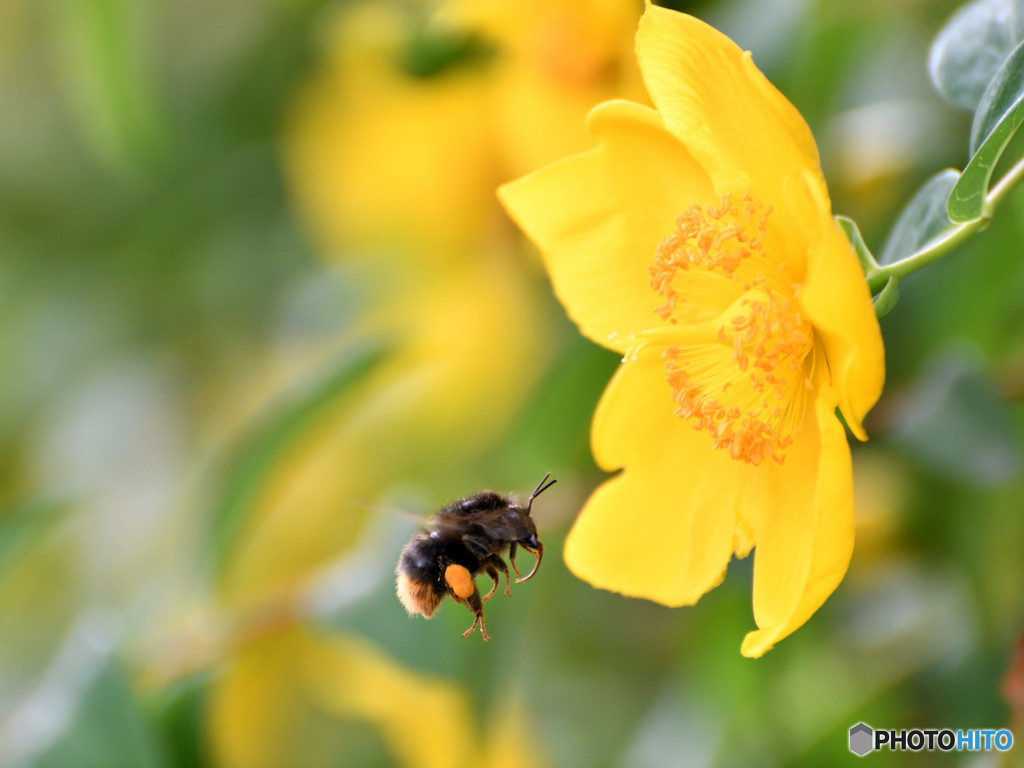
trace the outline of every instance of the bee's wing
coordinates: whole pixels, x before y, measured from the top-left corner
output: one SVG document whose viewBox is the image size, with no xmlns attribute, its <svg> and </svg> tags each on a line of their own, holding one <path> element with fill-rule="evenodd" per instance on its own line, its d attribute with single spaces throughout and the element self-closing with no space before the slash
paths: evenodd
<svg viewBox="0 0 1024 768">
<path fill-rule="evenodd" d="M 381 514 L 410 522 L 421 528 L 426 528 L 429 522 L 429 518 L 415 513 L 403 508 L 392 505 L 383 505 L 379 504 L 365 507 L 370 511 L 377 514 Z"/>
<path fill-rule="evenodd" d="M 509 510 L 515 500 L 493 491 L 485 491 L 449 504 L 428 516 L 424 517 L 396 507 L 382 508 L 380 510 L 413 522 L 423 529 L 431 529 L 435 528 L 460 535 L 468 531 L 468 526 L 477 526 L 487 535 L 500 540 L 511 541 L 519 537 L 523 532 L 513 516 L 509 515 Z"/>
<path fill-rule="evenodd" d="M 412 523 L 422 530 L 439 529 L 455 533 L 466 533 L 468 523 L 480 523 L 490 535 L 494 535 L 491 531 L 495 530 L 495 524 L 489 519 L 494 513 L 473 516 L 446 514 L 444 510 L 425 516 L 395 507 L 378 508 L 378 511 Z"/>
<path fill-rule="evenodd" d="M 467 514 L 461 513 L 457 514 L 453 513 L 447 508 L 436 514 L 432 520 L 435 524 L 450 530 L 456 530 L 467 531 L 471 528 L 481 530 L 488 536 L 501 541 L 511 541 L 519 537 L 520 532 L 515 524 L 516 518 L 511 517 L 508 505 L 503 505 L 499 508 L 472 511 Z"/>
</svg>

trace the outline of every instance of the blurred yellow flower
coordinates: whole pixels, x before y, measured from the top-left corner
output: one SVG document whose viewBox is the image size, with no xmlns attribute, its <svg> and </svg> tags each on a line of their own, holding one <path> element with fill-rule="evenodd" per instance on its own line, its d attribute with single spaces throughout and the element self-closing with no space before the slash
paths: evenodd
<svg viewBox="0 0 1024 768">
<path fill-rule="evenodd" d="M 300 93 L 291 111 L 285 145 L 285 166 L 298 207 L 326 255 L 364 256 L 384 248 L 406 248 L 420 264 L 442 264 L 473 256 L 471 248 L 490 247 L 501 215 L 492 197 L 495 184 L 589 145 L 582 118 L 596 101 L 616 97 L 641 99 L 645 97 L 632 50 L 632 32 L 642 7 L 638 0 L 459 0 L 420 6 L 377 0 L 345 4 L 328 22 L 324 60 Z M 418 35 L 440 44 L 487 52 L 462 55 L 428 75 L 412 71 L 408 63 Z M 387 266 L 375 258 L 375 269 Z"/>
<path fill-rule="evenodd" d="M 407 18 L 398 4 L 379 2 L 347 4 L 328 24 L 325 60 L 301 90 L 292 111 L 285 147 L 285 166 L 300 213 L 304 214 L 328 257 L 339 249 L 358 254 L 360 249 L 398 246 L 415 248 L 419 259 L 450 258 L 449 248 L 462 253 L 488 225 L 492 202 L 482 191 L 493 187 L 494 174 L 487 137 L 483 73 L 468 67 L 455 67 L 428 77 L 416 77 L 402 67 L 407 47 Z"/>
<path fill-rule="evenodd" d="M 730 39 L 691 16 L 648 5 L 635 42 L 640 68 L 656 109 L 618 100 L 593 109 L 587 123 L 600 141 L 597 147 L 501 188 L 500 196 L 513 217 L 541 248 L 559 298 L 586 337 L 626 355 L 596 411 L 592 432 L 594 454 L 602 469 L 624 471 L 595 491 L 568 537 L 565 554 L 570 570 L 596 586 L 674 606 L 692 604 L 722 580 L 731 555 L 746 556 L 755 545 L 753 601 L 757 630 L 746 636 L 741 652 L 757 657 L 805 622 L 842 580 L 853 546 L 853 498 L 849 449 L 836 407 L 857 437 L 866 438 L 860 422 L 881 393 L 885 370 L 881 336 L 857 257 L 834 222 L 813 138 L 801 116 Z"/>
<path fill-rule="evenodd" d="M 534 768 L 540 764 L 535 749 L 530 749 L 526 718 L 521 707 L 496 707 L 500 720 L 482 737 L 466 690 L 454 682 L 425 675 L 403 666 L 369 642 L 350 636 L 295 627 L 249 643 L 227 662 L 214 681 L 208 697 L 207 716 L 209 747 L 216 765 L 226 768 L 315 768 L 345 764 L 353 745 L 330 734 L 338 732 L 338 721 L 370 725 L 399 765 L 414 768 L 485 768 L 512 765 Z"/>
<path fill-rule="evenodd" d="M 609 98 L 644 100 L 646 96 L 633 51 L 633 31 L 644 7 L 640 0 L 448 0 L 439 15 L 471 31 L 497 48 L 488 78 L 490 140 L 494 143 L 503 181 L 565 156 L 586 149 L 591 142 L 582 119 L 594 104 Z"/>
</svg>

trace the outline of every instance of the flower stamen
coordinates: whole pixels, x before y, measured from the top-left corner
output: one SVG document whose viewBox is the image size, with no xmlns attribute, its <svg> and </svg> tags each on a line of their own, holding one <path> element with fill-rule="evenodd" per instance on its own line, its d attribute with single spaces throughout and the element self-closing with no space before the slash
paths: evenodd
<svg viewBox="0 0 1024 768">
<path fill-rule="evenodd" d="M 811 379 L 804 366 L 813 345 L 813 329 L 800 312 L 793 284 L 779 279 L 782 257 L 765 250 L 767 222 L 772 209 L 746 192 L 737 196 L 725 195 L 720 206 L 693 206 L 676 218 L 676 230 L 658 245 L 650 269 L 650 286 L 666 300 L 654 310 L 662 319 L 676 325 L 679 305 L 700 282 L 706 295 L 708 274 L 731 281 L 719 284 L 717 306 L 725 310 L 718 319 L 717 344 L 691 344 L 680 330 L 663 329 L 667 341 L 675 333 L 679 339 L 666 345 L 662 356 L 677 415 L 710 435 L 715 448 L 726 450 L 733 459 L 757 465 L 768 459 L 782 463 L 798 426 Z"/>
<path fill-rule="evenodd" d="M 661 318 L 674 324 L 679 321 L 674 315 L 678 302 L 685 300 L 673 286 L 678 272 L 698 266 L 707 272 L 734 280 L 743 261 L 763 252 L 764 237 L 771 208 L 753 197 L 748 190 L 739 195 L 736 203 L 732 194 L 723 195 L 719 207 L 694 205 L 677 216 L 675 230 L 658 244 L 652 263 L 648 268 L 651 288 L 664 297 L 665 301 L 654 310 Z"/>
</svg>

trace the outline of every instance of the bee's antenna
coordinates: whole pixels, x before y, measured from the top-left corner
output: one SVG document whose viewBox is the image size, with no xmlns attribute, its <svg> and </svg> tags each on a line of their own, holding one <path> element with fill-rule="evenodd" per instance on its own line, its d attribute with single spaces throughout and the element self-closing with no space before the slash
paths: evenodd
<svg viewBox="0 0 1024 768">
<path fill-rule="evenodd" d="M 528 515 L 531 509 L 534 499 L 557 482 L 557 479 L 551 479 L 549 483 L 548 480 L 552 474 L 548 472 L 540 482 L 536 488 L 529 497 L 526 510 Z"/>
</svg>

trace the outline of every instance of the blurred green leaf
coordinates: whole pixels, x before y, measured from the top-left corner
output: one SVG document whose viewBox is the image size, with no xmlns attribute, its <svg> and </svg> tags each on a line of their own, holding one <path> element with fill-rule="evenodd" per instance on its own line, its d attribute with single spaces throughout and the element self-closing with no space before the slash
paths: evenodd
<svg viewBox="0 0 1024 768">
<path fill-rule="evenodd" d="M 879 265 L 867 246 L 857 224 L 852 219 L 842 216 L 834 216 L 835 220 L 844 233 L 854 249 L 866 275 L 876 271 Z"/>
<path fill-rule="evenodd" d="M 500 444 L 483 456 L 485 465 L 498 465 L 509 473 L 507 479 L 501 478 L 501 482 L 514 483 L 516 478 L 550 469 L 558 474 L 560 467 L 571 463 L 588 468 L 592 463 L 589 439 L 589 426 L 601 394 L 621 363 L 621 356 L 579 337 L 573 328 L 572 336 L 557 347 L 555 362 L 548 370 L 537 388 L 535 396 L 520 410 L 509 433 Z M 492 468 L 487 474 L 495 474 Z M 490 482 L 499 482 L 499 477 Z"/>
<path fill-rule="evenodd" d="M 159 108 L 160 98 L 154 90 L 149 57 L 153 48 L 146 38 L 145 14 L 150 5 L 129 0 L 61 0 L 55 4 L 54 18 L 60 33 L 58 50 L 62 64 L 67 97 L 80 118 L 78 122 L 96 155 L 110 167 L 124 170 L 151 169 L 164 151 L 166 136 Z"/>
<path fill-rule="evenodd" d="M 175 681 L 157 692 L 149 707 L 156 727 L 160 732 L 171 762 L 175 768 L 202 768 L 206 763 L 206 755 L 202 741 L 205 710 L 210 673 L 201 673 Z"/>
<path fill-rule="evenodd" d="M 955 222 L 966 222 L 977 218 L 983 214 L 985 198 L 993 171 L 1007 145 L 1024 121 L 1024 43 L 1017 46 L 1001 67 L 983 95 L 972 125 L 970 145 L 971 158 L 950 194 L 947 209 L 950 219 Z"/>
<path fill-rule="evenodd" d="M 941 95 L 953 105 L 972 111 L 976 109 L 986 89 L 1000 67 L 1020 40 L 1024 37 L 1024 3 L 1020 0 L 977 0 L 958 10 L 938 34 L 931 48 L 929 59 L 929 70 L 933 83 Z"/>
<path fill-rule="evenodd" d="M 456 66 L 479 63 L 487 58 L 490 53 L 485 44 L 476 38 L 452 29 L 437 28 L 428 25 L 415 31 L 410 40 L 404 53 L 402 64 L 405 72 L 413 78 L 427 79 L 437 76 Z"/>
<path fill-rule="evenodd" d="M 931 240 L 954 225 L 949 219 L 946 208 L 949 195 L 960 177 L 960 173 L 953 169 L 946 169 L 931 177 L 917 192 L 901 213 L 882 250 L 879 263 L 883 265 L 891 264 L 911 255 Z"/>
<path fill-rule="evenodd" d="M 53 717 L 69 716 L 65 727 L 47 749 L 27 764 L 32 768 L 163 768 L 168 765 L 160 739 L 145 717 L 135 697 L 126 674 L 112 659 L 103 661 L 79 699 L 63 702 L 65 706 L 72 705 L 69 711 L 51 711 Z"/>
<path fill-rule="evenodd" d="M 240 437 L 237 453 L 231 458 L 212 515 L 208 546 L 215 570 L 220 568 L 241 531 L 253 501 L 269 469 L 287 446 L 324 408 L 333 403 L 351 387 L 364 380 L 387 355 L 392 346 L 384 341 L 347 349 L 319 376 L 296 392 L 286 395 L 282 401 L 272 404 L 264 416 L 252 425 L 251 429 Z"/>
<path fill-rule="evenodd" d="M 894 436 L 909 452 L 934 470 L 946 476 L 981 485 L 1000 485 L 1018 476 L 1024 459 L 1021 437 L 1015 427 L 1012 413 L 982 369 L 982 363 L 972 349 L 954 348 L 939 356 L 922 372 L 917 381 L 905 395 Z"/>
<path fill-rule="evenodd" d="M 5 568 L 47 531 L 52 523 L 59 519 L 59 513 L 64 509 L 63 505 L 51 498 L 34 498 L 6 510 L 0 517 L 0 575 L 4 573 Z"/>
</svg>

